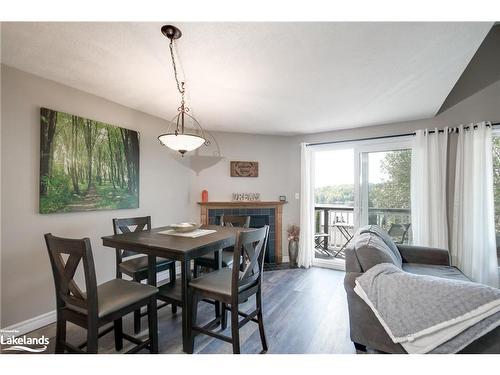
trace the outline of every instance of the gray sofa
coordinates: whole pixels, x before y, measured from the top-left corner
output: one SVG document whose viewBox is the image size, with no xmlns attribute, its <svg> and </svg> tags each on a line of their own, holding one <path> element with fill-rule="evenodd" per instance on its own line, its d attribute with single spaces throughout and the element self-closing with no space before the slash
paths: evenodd
<svg viewBox="0 0 500 375">
<path fill-rule="evenodd" d="M 350 324 L 350 337 L 358 350 L 366 350 L 367 347 L 376 351 L 388 353 L 406 353 L 401 344 L 394 344 L 370 308 L 354 291 L 355 279 L 370 268 L 380 263 L 391 263 L 410 273 L 436 276 L 445 278 L 470 281 L 458 268 L 450 266 L 449 251 L 442 249 L 395 244 L 389 235 L 380 227 L 372 225 L 359 228 L 346 251 L 346 272 L 344 284 L 347 295 Z M 461 351 L 461 353 L 500 353 L 500 327 L 475 341 Z"/>
</svg>

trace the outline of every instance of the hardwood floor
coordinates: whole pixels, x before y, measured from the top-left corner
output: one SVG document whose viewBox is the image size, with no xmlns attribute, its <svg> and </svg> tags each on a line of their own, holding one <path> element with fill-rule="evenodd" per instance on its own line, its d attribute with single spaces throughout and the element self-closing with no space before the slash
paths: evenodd
<svg viewBox="0 0 500 375">
<path fill-rule="evenodd" d="M 319 268 L 305 269 L 291 269 L 265 272 L 263 286 L 264 320 L 269 347 L 268 353 L 289 353 L 293 354 L 310 353 L 357 353 L 349 337 L 349 326 L 347 304 L 343 283 L 344 272 Z M 181 330 L 181 313 L 172 314 L 170 308 L 163 308 L 158 312 L 159 334 L 159 353 L 182 353 Z M 240 330 L 240 343 L 242 353 L 260 353 L 261 345 L 257 324 L 249 323 Z M 233 352 L 230 344 L 200 334 L 195 341 L 195 353 L 228 354 Z M 42 334 L 51 338 L 51 343 L 46 353 L 53 353 L 54 349 L 55 323 L 27 334 L 31 337 L 40 337 Z M 67 336 L 69 343 L 78 344 L 85 341 L 85 331 L 68 323 Z M 115 353 L 113 334 L 109 334 L 99 339 L 99 353 Z M 200 303 L 198 322 L 207 322 L 213 318 L 213 306 L 206 303 Z M 133 334 L 133 316 L 131 314 L 124 319 L 124 331 Z M 256 304 L 253 297 L 245 304 L 240 306 L 241 311 L 248 311 Z M 133 345 L 125 341 L 123 352 L 128 350 Z M 230 323 L 223 333 L 230 334 Z M 147 337 L 147 329 L 138 335 Z M 147 327 L 144 317 L 143 327 Z"/>
</svg>

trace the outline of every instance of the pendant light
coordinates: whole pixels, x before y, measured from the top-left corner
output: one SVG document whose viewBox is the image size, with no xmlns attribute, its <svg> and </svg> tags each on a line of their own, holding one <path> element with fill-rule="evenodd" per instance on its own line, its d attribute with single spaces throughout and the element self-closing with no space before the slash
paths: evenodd
<svg viewBox="0 0 500 375">
<path fill-rule="evenodd" d="M 174 53 L 174 41 L 180 38 L 182 35 L 181 31 L 176 27 L 171 25 L 164 25 L 160 30 L 170 41 L 169 45 L 172 62 L 173 70 L 177 88 L 181 97 L 181 103 L 177 114 L 172 120 L 170 125 L 165 134 L 161 134 L 158 138 L 161 144 L 173 150 L 178 151 L 183 157 L 186 152 L 194 150 L 204 145 L 208 146 L 210 144 L 200 124 L 193 116 L 189 114 L 190 110 L 185 103 L 185 81 L 179 82 L 176 63 Z"/>
</svg>

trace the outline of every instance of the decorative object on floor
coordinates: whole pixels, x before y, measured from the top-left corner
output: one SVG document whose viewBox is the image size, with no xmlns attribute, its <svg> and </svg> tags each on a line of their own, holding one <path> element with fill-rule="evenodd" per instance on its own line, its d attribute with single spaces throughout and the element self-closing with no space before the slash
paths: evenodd
<svg viewBox="0 0 500 375">
<path fill-rule="evenodd" d="M 202 200 L 200 201 L 204 202 L 208 202 L 208 192 L 205 188 L 202 192 Z"/>
<path fill-rule="evenodd" d="M 172 62 L 173 70 L 177 88 L 181 96 L 181 103 L 178 109 L 179 113 L 173 118 L 165 134 L 160 135 L 158 138 L 161 144 L 173 150 L 178 151 L 183 157 L 186 152 L 194 150 L 200 147 L 204 144 L 208 146 L 210 142 L 200 124 L 193 116 L 189 114 L 190 108 L 185 105 L 185 81 L 179 81 L 174 50 L 174 41 L 182 36 L 181 30 L 171 25 L 164 25 L 160 30 L 170 41 L 169 45 Z"/>
<path fill-rule="evenodd" d="M 186 233 L 191 232 L 197 229 L 201 226 L 201 224 L 193 223 L 180 223 L 176 224 L 171 224 L 170 227 L 172 229 L 176 232 L 181 233 Z"/>
<path fill-rule="evenodd" d="M 65 212 L 139 208 L 139 132 L 45 108 L 41 108 L 39 212 L 43 214 Z"/>
<path fill-rule="evenodd" d="M 289 260 L 290 268 L 294 268 L 297 267 L 298 244 L 299 242 L 300 228 L 296 225 L 290 225 L 287 230 L 289 244 L 288 245 Z"/>
<path fill-rule="evenodd" d="M 230 161 L 230 177 L 258 177 L 259 167 L 259 163 L 250 161 Z"/>
<path fill-rule="evenodd" d="M 282 202 L 286 202 L 286 196 L 284 195 L 280 195 L 279 197 L 279 201 Z"/>
<path fill-rule="evenodd" d="M 232 196 L 232 200 L 235 201 L 260 201 L 260 193 L 233 193 Z"/>
</svg>

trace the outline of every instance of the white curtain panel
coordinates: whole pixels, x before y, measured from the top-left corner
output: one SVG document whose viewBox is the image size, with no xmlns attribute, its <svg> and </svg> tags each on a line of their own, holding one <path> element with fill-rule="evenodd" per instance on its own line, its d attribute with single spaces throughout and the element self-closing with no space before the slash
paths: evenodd
<svg viewBox="0 0 500 375">
<path fill-rule="evenodd" d="M 436 128 L 432 133 L 427 130 L 417 130 L 412 151 L 411 176 L 411 208 L 413 243 L 417 245 L 443 248 L 448 249 L 448 228 L 446 198 L 447 172 L 448 127 L 439 132 Z"/>
<path fill-rule="evenodd" d="M 297 262 L 299 267 L 307 268 L 312 267 L 314 242 L 314 193 L 312 190 L 312 152 L 306 143 L 301 143 L 301 185 L 300 208 L 300 228 L 301 232 L 299 240 L 299 249 Z"/>
<path fill-rule="evenodd" d="M 464 272 L 472 280 L 498 288 L 498 264 L 496 250 L 493 185 L 492 152 L 492 133 L 490 124 L 483 122 L 465 129 L 463 125 L 459 127 L 456 163 L 455 188 L 451 245 L 452 263 Z"/>
</svg>

